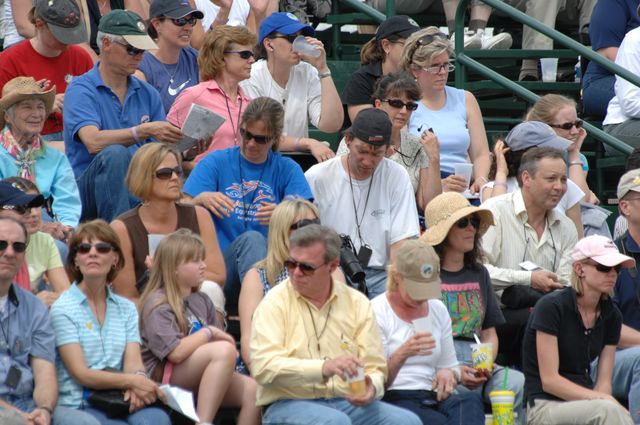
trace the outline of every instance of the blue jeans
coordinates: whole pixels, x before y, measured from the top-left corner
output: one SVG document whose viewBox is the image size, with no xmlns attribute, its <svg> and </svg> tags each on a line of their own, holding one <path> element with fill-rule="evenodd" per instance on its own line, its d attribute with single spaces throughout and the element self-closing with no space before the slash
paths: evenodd
<svg viewBox="0 0 640 425">
<path fill-rule="evenodd" d="M 158 407 L 147 407 L 139 410 L 131 414 L 125 419 L 120 419 L 108 418 L 105 412 L 86 406 L 82 408 L 82 411 L 87 413 L 98 420 L 101 425 L 171 425 L 171 421 L 168 413 L 164 410 Z M 67 422 L 70 424 L 73 422 Z"/>
<path fill-rule="evenodd" d="M 64 425 L 68 424 L 77 425 L 99 425 L 98 421 L 87 413 L 71 408 L 61 406 L 57 406 L 54 410 L 52 421 L 52 425 Z M 31 396 L 25 397 L 14 397 L 10 395 L 5 395 L 3 399 L 17 408 L 25 412 L 32 412 L 36 407 L 35 403 Z"/>
<path fill-rule="evenodd" d="M 365 273 L 366 284 L 368 291 L 368 296 L 370 300 L 381 294 L 385 292 L 386 288 L 387 276 L 387 271 L 384 269 L 376 269 L 368 267 L 364 269 Z"/>
<path fill-rule="evenodd" d="M 614 87 L 615 81 L 615 75 L 609 75 L 605 76 L 599 75 L 593 75 L 587 72 L 582 79 L 583 97 L 583 106 L 584 112 L 590 115 L 594 115 L 599 118 L 605 118 L 609 101 L 614 97 L 615 93 Z"/>
<path fill-rule="evenodd" d="M 512 369 L 508 370 L 501 366 L 496 366 L 490 379 L 482 386 L 472 390 L 462 385 L 458 385 L 457 391 L 461 393 L 468 392 L 474 392 L 482 395 L 483 403 L 490 404 L 489 394 L 493 391 L 502 390 L 505 374 L 507 374 L 506 389 L 514 392 L 515 396 L 514 403 L 514 411 L 518 416 L 518 423 L 525 424 L 525 417 L 523 400 L 524 392 L 524 383 L 525 379 L 522 372 Z M 457 359 L 461 364 L 472 365 L 471 350 L 470 346 L 472 342 L 458 339 L 454 339 Z"/>
<path fill-rule="evenodd" d="M 393 405 L 407 409 L 419 416 L 423 425 L 484 425 L 485 421 L 484 408 L 482 400 L 479 394 L 474 392 L 467 392 L 460 394 L 452 394 L 444 400 L 439 402 L 436 401 L 437 394 L 430 391 L 416 390 L 391 390 L 386 392 L 383 400 Z M 431 406 L 426 406 L 422 403 L 426 400 L 437 403 Z"/>
<path fill-rule="evenodd" d="M 617 350 L 615 354 L 612 384 L 612 395 L 617 398 L 628 400 L 628 406 L 634 423 L 640 424 L 640 415 L 637 413 L 640 408 L 640 346 L 633 347 Z M 595 383 L 597 376 L 598 358 L 591 363 L 591 378 Z"/>
<path fill-rule="evenodd" d="M 298 400 L 280 400 L 275 402 L 268 407 L 263 415 L 262 424 L 267 425 L 373 425 L 421 425 L 422 423 L 418 417 L 410 411 L 376 400 L 365 406 L 356 406 L 350 403 L 343 398 L 336 398 L 332 399 Z"/>
<path fill-rule="evenodd" d="M 226 300 L 226 310 L 229 315 L 233 316 L 238 314 L 238 302 L 242 280 L 247 272 L 259 261 L 265 258 L 267 254 L 267 241 L 264 235 L 254 230 L 249 230 L 236 238 L 223 253 L 224 262 L 226 267 L 226 280 L 223 289 Z"/>
<path fill-rule="evenodd" d="M 99 218 L 109 222 L 124 212 L 134 207 L 137 203 L 136 199 L 129 194 L 124 181 L 131 158 L 131 153 L 127 147 L 120 145 L 110 145 L 96 155 L 83 173 L 77 179 L 82 205 L 82 212 L 81 221 Z"/>
</svg>

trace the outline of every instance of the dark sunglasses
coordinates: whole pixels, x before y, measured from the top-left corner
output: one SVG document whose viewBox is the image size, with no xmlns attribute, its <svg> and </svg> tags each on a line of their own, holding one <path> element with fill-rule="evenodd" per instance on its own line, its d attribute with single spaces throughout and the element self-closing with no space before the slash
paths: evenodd
<svg viewBox="0 0 640 425">
<path fill-rule="evenodd" d="M 588 264 L 595 267 L 596 270 L 602 273 L 608 273 L 612 270 L 616 270 L 616 273 L 619 272 L 621 266 L 620 265 L 612 266 L 608 266 L 595 262 L 588 262 L 585 264 Z"/>
<path fill-rule="evenodd" d="M 171 179 L 171 178 L 174 173 L 178 176 L 176 177 L 180 177 L 183 175 L 183 171 L 182 167 L 178 166 L 171 168 L 168 167 L 159 169 L 155 171 L 155 175 L 157 179 L 163 180 L 167 180 Z"/>
<path fill-rule="evenodd" d="M 30 207 L 23 205 L 2 205 L 4 206 L 0 206 L 0 209 L 5 210 L 15 211 L 17 213 L 21 215 L 23 215 L 27 212 L 31 210 L 32 207 Z"/>
<path fill-rule="evenodd" d="M 234 51 L 228 50 L 230 51 L 224 51 L 224 54 L 238 54 L 242 60 L 247 60 L 256 56 L 255 55 L 254 52 L 250 50 Z"/>
<path fill-rule="evenodd" d="M 398 109 L 400 109 L 404 107 L 409 111 L 414 111 L 418 108 L 418 104 L 415 102 L 410 101 L 406 103 L 398 99 L 383 99 L 380 101 L 385 102 L 386 102 L 392 107 Z"/>
<path fill-rule="evenodd" d="M 190 17 L 172 18 L 171 19 L 172 23 L 178 27 L 182 27 L 188 24 L 192 26 L 196 24 L 198 19 L 194 16 L 188 16 Z"/>
<path fill-rule="evenodd" d="M 549 124 L 550 126 L 554 128 L 558 128 L 566 130 L 571 130 L 575 125 L 576 129 L 578 129 L 582 127 L 583 123 L 583 121 L 579 119 L 574 122 L 569 122 L 561 124 L 556 125 L 554 124 Z"/>
<path fill-rule="evenodd" d="M 85 254 L 89 253 L 94 246 L 96 251 L 101 254 L 106 254 L 112 251 L 114 247 L 110 244 L 105 242 L 100 242 L 95 244 L 87 243 L 82 243 L 76 246 L 76 250 L 78 253 Z"/>
<path fill-rule="evenodd" d="M 472 216 L 468 217 L 465 217 L 460 219 L 456 222 L 456 226 L 461 229 L 464 229 L 468 227 L 469 223 L 475 228 L 478 229 L 480 225 L 481 220 L 476 216 Z"/>
<path fill-rule="evenodd" d="M 23 242 L 14 242 L 11 244 L 13 249 L 15 253 L 24 253 L 27 247 L 27 243 Z M 6 250 L 9 245 L 9 242 L 5 240 L 0 240 L 0 251 L 2 251 Z"/>
<path fill-rule="evenodd" d="M 129 44 L 116 41 L 114 42 L 126 48 L 127 54 L 131 56 L 135 56 L 144 53 L 145 50 L 141 49 L 139 49 Z"/>
<path fill-rule="evenodd" d="M 439 32 L 438 33 L 425 35 L 421 37 L 415 41 L 413 46 L 412 46 L 410 54 L 408 55 L 412 62 L 415 53 L 418 48 L 422 46 L 425 46 L 433 42 L 436 38 L 448 40 L 448 38 L 446 34 Z"/>
<path fill-rule="evenodd" d="M 320 224 L 320 220 L 318 219 L 303 219 L 293 223 L 290 227 L 290 231 L 296 230 L 311 224 Z"/>
<path fill-rule="evenodd" d="M 310 276 L 314 274 L 316 270 L 326 264 L 326 262 L 318 266 L 313 266 L 309 264 L 303 262 L 299 262 L 292 259 L 287 259 L 289 260 L 285 260 L 284 265 L 287 269 L 289 274 L 292 274 L 296 268 L 300 268 L 300 269 L 305 276 Z"/>
<path fill-rule="evenodd" d="M 295 42 L 293 41 L 299 36 L 295 34 L 291 34 L 293 35 L 274 35 L 267 38 L 269 38 L 273 39 L 280 38 L 285 39 L 291 43 Z"/>
<path fill-rule="evenodd" d="M 252 139 L 257 143 L 260 144 L 265 144 L 269 143 L 272 139 L 270 136 L 262 135 L 257 135 L 252 133 L 245 129 L 240 128 L 240 131 L 241 135 L 245 141 L 248 141 Z"/>
</svg>

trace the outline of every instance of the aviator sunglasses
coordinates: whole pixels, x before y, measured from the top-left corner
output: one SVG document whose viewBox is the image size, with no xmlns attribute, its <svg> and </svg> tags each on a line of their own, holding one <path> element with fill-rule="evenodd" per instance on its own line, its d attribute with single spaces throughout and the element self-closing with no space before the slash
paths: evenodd
<svg viewBox="0 0 640 425">
<path fill-rule="evenodd" d="M 287 269 L 289 274 L 293 274 L 296 268 L 299 268 L 305 276 L 310 276 L 314 274 L 316 270 L 326 264 L 326 263 L 317 266 L 313 266 L 309 264 L 303 262 L 299 262 L 292 259 L 284 260 L 284 265 Z"/>
<path fill-rule="evenodd" d="M 404 107 L 409 111 L 413 111 L 417 110 L 418 106 L 419 105 L 415 102 L 410 101 L 406 103 L 398 99 L 382 99 L 381 102 L 386 102 L 392 107 L 398 109 L 400 109 Z"/>
<path fill-rule="evenodd" d="M 101 254 L 106 254 L 112 251 L 114 247 L 110 244 L 105 242 L 99 242 L 95 244 L 87 243 L 82 243 L 76 246 L 76 251 L 82 254 L 86 254 L 90 252 L 92 247 L 95 247 L 96 251 Z M 0 247 L 2 245 L 0 240 Z"/>
<path fill-rule="evenodd" d="M 472 217 L 465 217 L 460 219 L 456 222 L 456 226 L 461 229 L 464 229 L 471 223 L 472 226 L 477 229 L 479 228 L 481 222 L 479 218 L 475 216 L 470 216 Z"/>
<path fill-rule="evenodd" d="M 575 125 L 576 129 L 580 129 L 583 125 L 583 121 L 579 119 L 574 122 L 569 122 L 561 124 L 550 124 L 549 123 L 550 127 L 563 129 L 566 130 L 571 130 Z"/>
<path fill-rule="evenodd" d="M 0 207 L 0 209 L 5 210 L 9 210 L 14 211 L 20 215 L 24 215 L 27 211 L 30 211 L 32 207 L 30 207 L 23 205 L 4 205 Z"/>
<path fill-rule="evenodd" d="M 181 177 L 183 175 L 183 171 L 182 167 L 178 166 L 172 168 L 168 167 L 159 169 L 155 171 L 155 175 L 157 179 L 164 180 L 169 180 L 172 176 L 174 173 L 178 176 L 176 177 Z"/>
<path fill-rule="evenodd" d="M 23 242 L 13 242 L 11 245 L 15 253 L 24 253 L 27 247 L 27 243 Z M 2 251 L 6 250 L 9 245 L 9 242 L 5 240 L 0 240 L 0 251 Z"/>
<path fill-rule="evenodd" d="M 240 132 L 242 136 L 245 141 L 248 141 L 252 139 L 257 143 L 260 144 L 266 144 L 270 142 L 272 140 L 270 136 L 262 135 L 257 135 L 252 133 L 245 129 L 241 128 Z"/>
</svg>

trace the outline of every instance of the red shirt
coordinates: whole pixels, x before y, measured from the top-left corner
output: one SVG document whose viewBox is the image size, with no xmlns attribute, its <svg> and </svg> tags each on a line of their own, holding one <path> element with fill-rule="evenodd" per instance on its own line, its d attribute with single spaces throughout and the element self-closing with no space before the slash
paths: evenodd
<svg viewBox="0 0 640 425">
<path fill-rule="evenodd" d="M 0 93 L 5 84 L 12 79 L 19 76 L 31 76 L 36 80 L 46 79 L 50 80 L 52 85 L 56 86 L 56 93 L 64 93 L 72 78 L 83 74 L 93 68 L 93 62 L 89 54 L 79 46 L 71 45 L 57 57 L 45 57 L 36 51 L 29 40 L 25 40 L 0 53 Z M 49 134 L 63 131 L 63 119 L 61 113 L 52 113 L 45 123 L 42 134 Z"/>
</svg>

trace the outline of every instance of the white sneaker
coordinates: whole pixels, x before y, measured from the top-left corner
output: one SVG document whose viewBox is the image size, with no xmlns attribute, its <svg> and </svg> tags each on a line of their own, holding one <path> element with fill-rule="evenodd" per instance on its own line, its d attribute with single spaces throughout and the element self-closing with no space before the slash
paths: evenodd
<svg viewBox="0 0 640 425">
<path fill-rule="evenodd" d="M 503 32 L 498 34 L 494 36 L 488 36 L 482 32 L 482 44 L 481 49 L 486 50 L 490 50 L 509 49 L 512 45 L 513 41 L 512 37 L 509 33 Z M 478 32 L 480 33 L 480 29 Z"/>
<path fill-rule="evenodd" d="M 480 34 L 476 32 L 466 31 L 464 33 L 464 49 L 481 49 L 483 44 L 482 39 Z M 451 42 L 455 44 L 455 33 L 451 37 Z"/>
</svg>

